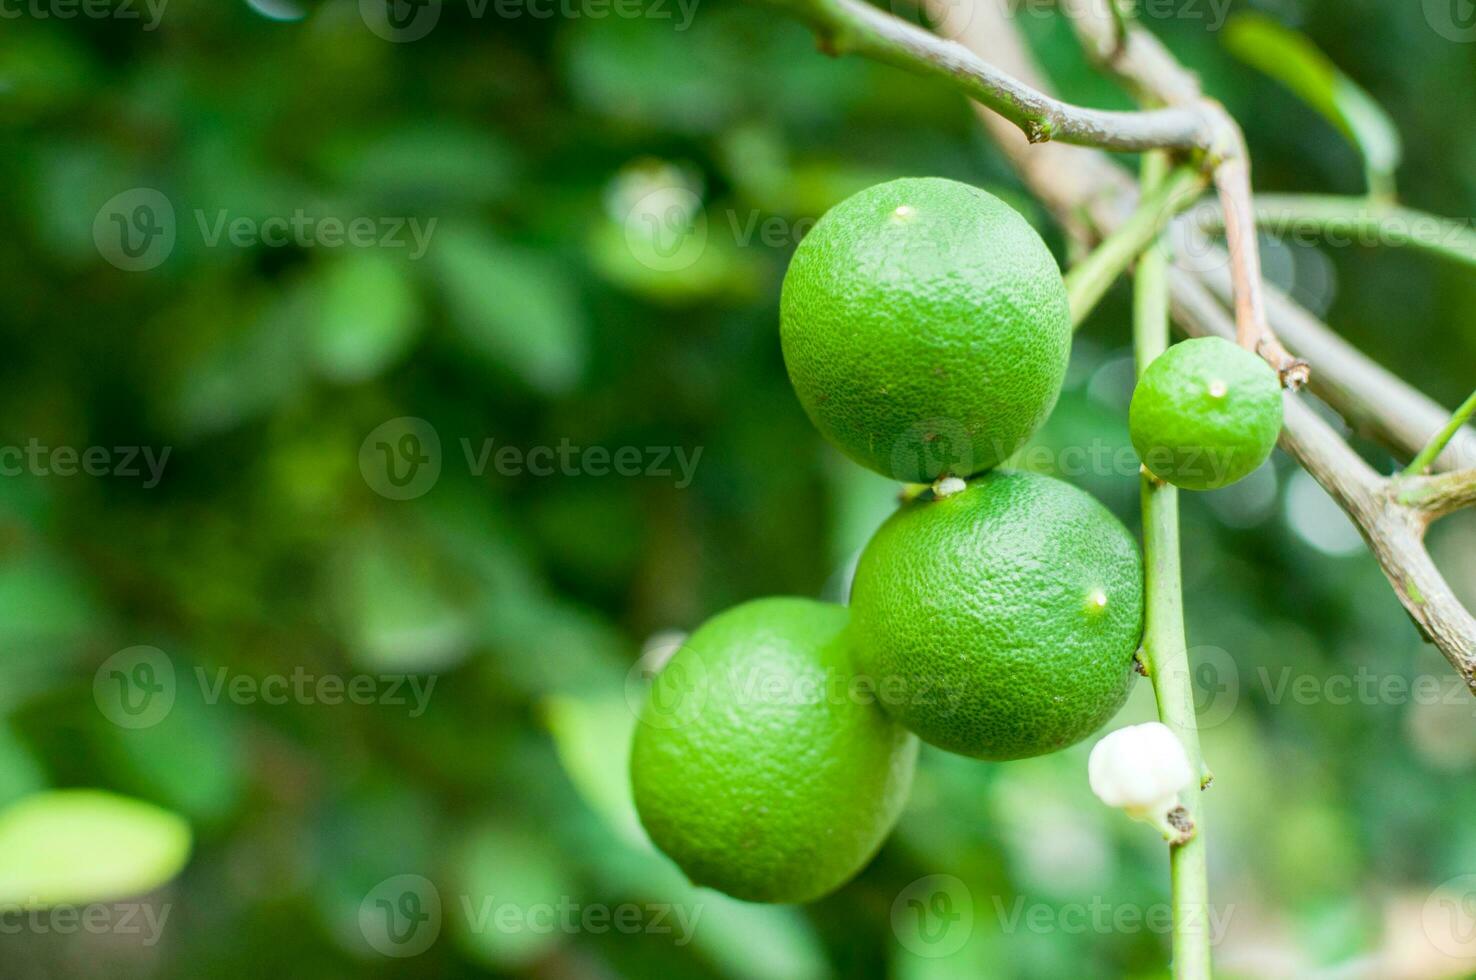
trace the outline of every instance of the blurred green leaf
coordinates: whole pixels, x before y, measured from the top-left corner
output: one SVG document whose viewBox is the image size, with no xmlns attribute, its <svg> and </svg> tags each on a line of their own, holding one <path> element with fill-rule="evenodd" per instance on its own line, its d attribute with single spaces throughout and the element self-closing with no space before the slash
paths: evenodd
<svg viewBox="0 0 1476 980">
<path fill-rule="evenodd" d="M 455 581 L 454 570 L 443 566 L 435 552 L 386 528 L 373 528 L 357 532 L 347 543 L 337 563 L 332 582 L 333 598 L 340 632 L 357 666 L 370 671 L 423 672 L 443 669 L 460 661 L 468 652 L 475 632 L 472 599 Z"/>
<path fill-rule="evenodd" d="M 108 724 L 104 750 L 121 788 L 136 790 L 162 802 L 197 824 L 220 824 L 240 802 L 247 784 L 247 760 L 241 734 L 228 703 L 207 704 L 193 675 L 193 667 L 181 663 L 182 675 L 189 679 L 179 685 L 170 711 L 155 725 L 132 729 Z"/>
<path fill-rule="evenodd" d="M 1277 80 L 1340 129 L 1363 154 L 1370 174 L 1371 191 L 1392 192 L 1395 174 L 1402 156 L 1402 141 L 1392 118 L 1366 91 L 1344 73 L 1304 35 L 1261 13 L 1241 13 L 1231 18 L 1225 29 L 1224 44 L 1238 57 Z"/>
<path fill-rule="evenodd" d="M 181 425 L 194 436 L 210 434 L 228 429 L 270 410 L 301 388 L 307 377 L 304 339 L 315 318 L 318 296 L 310 283 L 297 282 L 273 290 L 249 324 L 208 351 L 188 373 L 178 397 L 176 411 Z"/>
<path fill-rule="evenodd" d="M 517 156 L 508 144 L 482 127 L 472 127 L 461 121 L 441 120 L 394 126 L 388 130 L 333 139 L 322 153 L 324 168 L 353 195 L 367 201 L 383 202 L 385 206 L 435 207 L 439 205 L 462 206 L 484 204 L 507 196 L 516 187 Z"/>
<path fill-rule="evenodd" d="M 562 941 L 573 930 L 560 926 L 560 916 L 579 890 L 559 853 L 545 835 L 491 822 L 474 828 L 449 852 L 459 901 L 452 919 L 458 944 L 479 962 L 499 971 L 511 971 L 526 967 Z"/>
<path fill-rule="evenodd" d="M 466 225 L 447 225 L 437 229 L 428 258 L 434 264 L 455 330 L 476 354 L 544 395 L 567 391 L 578 381 L 585 362 L 587 326 L 571 281 L 552 257 L 502 244 L 486 233 Z"/>
<path fill-rule="evenodd" d="M 46 785 L 45 776 L 38 762 L 18 739 L 7 725 L 0 721 L 0 808 L 5 806 L 23 797 L 43 790 Z"/>
<path fill-rule="evenodd" d="M 56 790 L 25 797 L 0 811 L 0 904 L 30 907 L 97 902 L 145 893 L 165 884 L 183 869 L 192 847 L 189 825 L 175 814 L 148 803 L 97 790 Z"/>
<path fill-rule="evenodd" d="M 312 332 L 311 351 L 321 373 L 338 382 L 359 382 L 374 376 L 407 351 L 422 321 L 414 284 L 401 261 L 371 251 L 354 250 L 329 262 L 319 277 L 320 310 Z"/>
<path fill-rule="evenodd" d="M 553 696 L 543 701 L 543 717 L 555 741 L 559 758 L 568 776 L 591 809 L 602 817 L 611 830 L 634 847 L 648 847 L 649 843 L 635 810 L 631 796 L 628 759 L 636 709 L 621 696 L 587 697 Z"/>
</svg>

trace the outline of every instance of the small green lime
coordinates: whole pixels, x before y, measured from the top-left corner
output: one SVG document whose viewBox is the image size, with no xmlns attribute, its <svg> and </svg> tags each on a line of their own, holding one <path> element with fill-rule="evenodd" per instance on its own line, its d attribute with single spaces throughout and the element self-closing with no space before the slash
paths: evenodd
<svg viewBox="0 0 1476 980">
<path fill-rule="evenodd" d="M 863 190 L 831 208 L 801 242 L 787 271 L 781 301 L 781 340 L 788 373 L 803 407 L 822 434 L 852 460 L 903 482 L 929 482 L 943 475 L 964 477 L 997 465 L 1024 444 L 1052 411 L 1063 381 L 1072 338 L 1065 285 L 1053 256 L 1030 224 L 1007 204 L 981 189 L 940 178 L 898 179 Z"/>
<path fill-rule="evenodd" d="M 1128 697 L 1143 620 L 1143 570 L 1137 542 L 1114 516 L 1088 494 L 1060 480 L 1025 472 L 994 472 L 972 481 L 962 492 L 940 499 L 930 490 L 903 507 L 881 527 L 861 555 L 850 597 L 859 664 L 879 693 L 884 709 L 925 740 L 947 750 L 983 759 L 1007 760 L 1049 753 L 1079 741 L 1108 721 Z"/>
<path fill-rule="evenodd" d="M 875 697 L 858 685 L 845 630 L 850 616 L 844 607 L 794 597 L 753 600 L 720 614 L 695 631 L 656 678 L 632 743 L 632 780 L 636 807 L 651 838 L 695 882 L 753 902 L 806 902 L 822 896 L 844 884 L 869 861 L 896 820 L 910 788 L 918 741 L 877 707 Z"/>
<path fill-rule="evenodd" d="M 1282 390 L 1275 371 L 1261 358 L 1228 340 L 1212 337 L 1184 341 L 1168 349 L 1147 367 L 1137 385 L 1130 408 L 1131 440 L 1145 466 L 1161 479 L 1185 489 L 1202 490 L 1229 486 L 1251 473 L 1267 460 L 1277 441 L 1283 422 Z"/>
</svg>

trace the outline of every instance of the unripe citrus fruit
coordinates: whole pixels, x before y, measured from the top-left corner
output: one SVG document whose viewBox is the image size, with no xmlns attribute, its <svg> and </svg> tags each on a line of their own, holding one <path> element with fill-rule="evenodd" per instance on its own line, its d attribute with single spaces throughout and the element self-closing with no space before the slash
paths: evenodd
<svg viewBox="0 0 1476 980">
<path fill-rule="evenodd" d="M 752 601 L 718 615 L 695 631 L 655 680 L 632 745 L 632 780 L 636 807 L 651 838 L 695 882 L 753 902 L 805 902 L 821 897 L 851 879 L 872 857 L 895 822 L 911 785 L 918 741 L 877 707 L 874 697 L 857 687 L 846 632 L 849 615 L 844 607 L 803 599 L 772 598 Z"/>
<path fill-rule="evenodd" d="M 789 376 L 809 417 L 828 440 L 858 463 L 903 482 L 930 482 L 943 475 L 967 476 L 999 464 L 1030 437 L 1053 409 L 1065 375 L 1072 334 L 1066 292 L 1056 261 L 1033 228 L 1013 208 L 983 190 L 944 178 L 898 179 L 859 192 L 830 209 L 800 243 L 785 276 L 781 305 L 781 340 Z"/>
<path fill-rule="evenodd" d="M 1184 341 L 1168 349 L 1147 367 L 1137 385 L 1130 408 L 1131 440 L 1145 466 L 1161 479 L 1186 489 L 1203 490 L 1229 486 L 1251 473 L 1268 458 L 1277 441 L 1283 422 L 1281 386 L 1275 372 L 1261 357 L 1227 340 L 1212 337 Z"/>
<path fill-rule="evenodd" d="M 1025 472 L 995 472 L 973 480 L 965 490 L 941 499 L 929 490 L 894 514 L 877 532 L 859 559 L 851 599 L 858 664 L 878 690 L 884 709 L 925 740 L 944 749 L 983 759 L 1006 760 L 1045 754 L 1074 744 L 1108 721 L 1128 697 L 1143 620 L 1143 570 L 1136 541 L 1116 518 L 1088 494 L 1060 480 Z"/>
</svg>

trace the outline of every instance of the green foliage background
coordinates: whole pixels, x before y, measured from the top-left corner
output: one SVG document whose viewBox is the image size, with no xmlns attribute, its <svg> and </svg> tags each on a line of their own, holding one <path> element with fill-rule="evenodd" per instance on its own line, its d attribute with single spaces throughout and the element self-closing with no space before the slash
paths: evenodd
<svg viewBox="0 0 1476 980">
<path fill-rule="evenodd" d="M 367 29 L 356 4 L 171 0 L 156 31 L 129 20 L 7 17 L 0 40 L 0 444 L 170 448 L 163 480 L 25 473 L 0 479 L 0 805 L 50 786 L 95 786 L 155 802 L 188 818 L 197 838 L 190 866 L 151 901 L 173 907 L 157 946 L 126 936 L 0 935 L 6 976 L 111 976 L 954 977 L 1161 976 L 1168 956 L 1161 931 L 1093 927 L 1092 906 L 1146 910 L 1167 900 L 1166 856 L 1147 830 L 1100 806 L 1086 789 L 1086 745 L 1047 759 L 991 766 L 925 751 L 912 803 L 877 861 L 838 895 L 806 909 L 749 907 L 688 887 L 634 826 L 621 771 L 643 645 L 751 596 L 843 594 L 845 565 L 893 503 L 894 488 L 842 461 L 811 430 L 785 380 L 776 337 L 777 291 L 792 243 L 832 202 L 879 178 L 929 174 L 976 182 L 1018 204 L 1066 259 L 1060 240 L 952 92 L 887 68 L 821 56 L 805 31 L 762 8 L 700 0 L 688 25 L 670 0 L 631 16 L 494 16 L 451 1 L 425 40 L 389 44 Z M 1342 963 L 1394 964 L 1380 975 L 1459 976 L 1471 962 L 1405 950 L 1432 887 L 1476 868 L 1476 708 L 1417 634 L 1347 524 L 1283 455 L 1240 488 L 1185 499 L 1186 593 L 1209 763 L 1212 893 L 1231 927 L 1216 949 L 1226 976 L 1307 975 Z M 1408 204 L 1462 218 L 1476 211 L 1476 46 L 1442 37 L 1416 2 L 1269 0 L 1236 4 L 1302 30 L 1397 117 L 1407 149 L 1399 179 Z M 1270 244 L 1267 267 L 1350 339 L 1448 405 L 1467 395 L 1476 376 L 1476 274 L 1413 254 Z M 1261 190 L 1360 192 L 1363 165 L 1334 127 L 1225 51 L 1208 2 L 1184 3 L 1181 17 L 1147 20 L 1246 124 Z M 1137 479 L 1130 467 L 1081 468 L 1064 449 L 1124 448 L 1131 379 L 1126 292 L 1120 286 L 1078 339 L 1068 388 L 1040 443 L 1060 468 L 1136 526 Z M 423 258 L 401 249 L 208 245 L 195 216 L 405 216 L 437 222 Z M 210 675 L 435 676 L 429 707 L 208 702 L 195 669 Z M 463 452 L 499 446 L 700 447 L 695 478 L 475 474 Z M 654 932 L 469 929 L 459 896 L 532 904 L 701 906 L 691 943 Z M 678 169 L 705 207 L 706 247 L 685 269 L 644 265 L 617 206 L 661 164 Z M 406 872 L 430 878 L 446 904 L 440 939 L 413 960 L 379 956 L 358 930 L 358 906 L 379 881 Z M 108 722 L 94 699 L 93 674 L 116 651 L 142 643 L 165 650 L 180 680 L 176 706 L 158 726 L 131 731 Z M 158 269 L 130 274 L 102 260 L 92 234 L 99 207 L 136 186 L 161 190 L 178 214 L 177 246 Z M 402 415 L 427 420 L 442 441 L 442 475 L 428 494 L 406 502 L 380 497 L 360 472 L 359 449 L 372 429 Z M 958 876 L 973 901 L 969 941 L 951 956 L 920 956 L 900 942 L 892 905 L 911 883 L 932 873 Z M 1083 64 L 1066 28 L 1037 4 L 1023 20 L 1062 92 L 1091 105 L 1128 105 Z M 1476 525 L 1456 519 L 1434 537 L 1435 554 L 1468 600 L 1476 600 Z M 1433 704 L 1387 692 L 1420 675 L 1445 682 Z M 1142 683 L 1118 724 L 1152 717 L 1151 691 Z"/>
</svg>

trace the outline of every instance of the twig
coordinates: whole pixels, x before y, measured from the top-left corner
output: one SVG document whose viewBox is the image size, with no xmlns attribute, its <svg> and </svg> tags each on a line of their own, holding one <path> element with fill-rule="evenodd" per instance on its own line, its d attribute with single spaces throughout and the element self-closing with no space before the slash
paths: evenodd
<svg viewBox="0 0 1476 980">
<path fill-rule="evenodd" d="M 1080 325 L 1112 284 L 1160 235 L 1179 211 L 1191 204 L 1205 186 L 1204 175 L 1197 168 L 1185 166 L 1179 168 L 1145 194 L 1134 213 L 1084 259 L 1069 270 L 1065 277 L 1073 325 Z"/>
<path fill-rule="evenodd" d="M 1256 228 L 1253 214 L 1248 152 L 1238 126 L 1232 123 L 1227 125 L 1234 148 L 1233 153 L 1215 166 L 1214 179 L 1225 218 L 1225 235 L 1229 255 L 1237 324 L 1236 340 L 1240 345 L 1261 355 L 1277 370 L 1285 386 L 1296 389 L 1308 380 L 1308 364 L 1292 357 L 1273 334 L 1267 320 L 1263 280 Z"/>
<path fill-rule="evenodd" d="M 1469 685 L 1476 679 L 1476 619 L 1458 603 L 1420 541 L 1429 514 L 1400 505 L 1390 481 L 1382 481 L 1325 423 L 1296 399 L 1289 397 L 1282 445 L 1328 490 L 1358 524 L 1395 591 L 1424 635 L 1432 639 Z M 1067 146 L 1030 146 L 1012 126 L 981 110 L 981 119 L 1030 187 L 1069 228 L 1080 228 L 1079 216 L 1086 211 L 1096 226 L 1109 232 L 1131 213 L 1137 190 L 1109 160 L 1091 151 Z M 1031 82 L 1040 75 L 999 0 L 977 0 L 972 6 L 948 0 L 931 0 L 930 10 L 941 19 L 954 18 L 951 31 L 982 57 Z M 1400 423 L 1389 415 L 1394 405 L 1417 406 L 1424 397 L 1358 353 L 1283 296 L 1284 309 L 1306 317 L 1304 339 L 1343 350 L 1340 365 L 1348 391 L 1391 429 Z M 1169 273 L 1174 314 L 1181 325 L 1234 338 L 1235 328 L 1220 303 L 1196 274 L 1176 268 Z M 1125 76 L 1145 80 L 1183 77 L 1162 62 L 1163 49 L 1135 26 L 1121 56 L 1143 58 L 1143 64 L 1119 67 Z M 1421 419 L 1430 423 L 1411 455 L 1449 418 L 1446 412 L 1433 417 L 1425 399 Z M 1278 292 L 1267 290 L 1268 307 L 1273 319 L 1277 314 Z M 1223 281 L 1228 293 L 1229 274 L 1221 267 L 1207 282 Z M 1315 380 L 1327 369 L 1319 359 Z M 1380 413 L 1375 407 L 1386 401 L 1391 406 Z"/>
<path fill-rule="evenodd" d="M 1055 141 L 1122 151 L 1138 151 L 1157 148 L 1206 151 L 1210 146 L 1210 126 L 1205 114 L 1192 108 L 1172 108 L 1133 112 L 1104 111 L 1075 106 L 1053 98 L 984 61 L 966 47 L 943 38 L 859 0 L 767 0 L 813 27 L 825 52 L 833 54 L 857 53 L 920 74 L 949 80 L 973 98 L 1018 126 L 1031 142 Z"/>
<path fill-rule="evenodd" d="M 1476 267 L 1476 234 L 1467 224 L 1398 205 L 1364 197 L 1329 195 L 1285 195 L 1263 194 L 1253 200 L 1253 215 L 1257 227 L 1269 233 L 1298 240 L 1310 234 L 1333 245 L 1362 244 L 1413 248 Z M 1195 208 L 1190 216 L 1197 226 L 1208 233 L 1224 230 L 1224 215 L 1210 208 Z"/>
<path fill-rule="evenodd" d="M 1276 335 L 1317 368 L 1308 382 L 1311 390 L 1342 414 L 1357 430 L 1407 458 L 1415 455 L 1448 419 L 1450 412 L 1351 346 L 1325 324 L 1268 283 L 1263 292 L 1268 319 Z M 1136 24 L 1127 24 L 1127 41 L 1120 41 L 1118 24 L 1095 15 L 1092 0 L 1061 0 L 1089 54 L 1108 67 L 1144 101 L 1155 105 L 1192 103 L 1202 98 L 1199 82 L 1154 35 Z M 1127 182 L 1098 166 L 1086 171 L 1081 160 L 1070 167 L 1053 167 L 1055 179 L 1082 187 L 1084 193 L 1099 199 L 1105 183 L 1121 194 Z M 982 29 L 969 33 L 978 48 L 1027 81 L 1034 76 L 1025 53 L 1015 43 L 986 41 Z M 1235 290 L 1226 255 L 1212 251 L 1193 271 L 1226 302 L 1234 302 Z M 1463 429 L 1436 463 L 1447 470 L 1476 464 L 1476 432 Z M 990 19 L 1005 34 L 1015 34 L 1006 18 Z M 1062 197 L 1063 191 L 1056 189 L 1042 200 Z M 958 21 L 975 14 L 954 14 Z M 1022 159 L 1011 153 L 1018 167 Z M 996 0 L 983 0 L 992 7 Z"/>
<path fill-rule="evenodd" d="M 1431 559 L 1421 540 L 1430 521 L 1458 505 L 1476 503 L 1476 472 L 1409 481 L 1379 477 L 1299 396 L 1284 395 L 1284 427 L 1280 443 L 1353 518 L 1397 595 L 1422 635 L 1435 644 L 1476 696 L 1476 619 L 1462 606 Z M 1233 336 L 1235 327 L 1217 299 L 1190 275 L 1171 276 L 1171 296 L 1175 319 L 1193 335 Z M 1426 493 L 1423 502 L 1409 507 L 1400 498 L 1403 493 Z"/>
<path fill-rule="evenodd" d="M 1448 422 L 1415 457 L 1404 472 L 1404 475 L 1412 477 L 1424 474 L 1441 454 L 1453 438 L 1466 424 L 1476 412 L 1476 391 L 1452 414 Z"/>
<path fill-rule="evenodd" d="M 1284 386 L 1295 389 L 1306 383 L 1309 373 L 1308 364 L 1293 357 L 1279 342 L 1268 321 L 1252 200 L 1249 156 L 1239 124 L 1217 103 L 1204 99 L 1197 84 L 1167 52 L 1143 30 L 1084 0 L 1065 0 L 1063 6 L 1083 43 L 1101 66 L 1131 86 L 1144 101 L 1154 104 L 1180 105 L 1201 104 L 1214 123 L 1210 163 L 1223 214 L 1236 314 L 1238 344 L 1263 356 L 1277 371 Z"/>
<path fill-rule="evenodd" d="M 1476 506 L 1476 468 L 1430 477 L 1401 478 L 1397 483 L 1397 498 L 1402 505 L 1418 509 L 1430 521 L 1467 507 Z"/>
<path fill-rule="evenodd" d="M 1141 479 L 1146 587 L 1146 618 L 1143 648 L 1146 671 L 1154 687 L 1160 720 L 1181 740 L 1195 774 L 1205 771 L 1199 742 L 1183 615 L 1177 487 L 1153 479 L 1145 470 Z M 1172 936 L 1174 977 L 1179 978 L 1210 977 L 1206 844 L 1199 778 L 1180 800 L 1193 827 L 1193 835 L 1184 843 L 1171 845 L 1170 862 L 1174 912 Z M 1134 345 L 1138 375 L 1167 348 L 1169 335 L 1168 260 L 1162 241 L 1159 247 L 1146 249 L 1137 265 L 1134 298 Z M 1146 197 L 1160 197 L 1168 164 L 1159 152 L 1144 157 L 1143 172 Z"/>
<path fill-rule="evenodd" d="M 1308 388 L 1340 413 L 1357 432 L 1380 443 L 1404 459 L 1413 458 L 1448 421 L 1451 412 L 1369 358 L 1276 287 L 1267 285 L 1266 295 L 1269 315 L 1279 335 L 1297 354 L 1316 366 Z M 1468 428 L 1460 431 L 1437 460 L 1437 468 L 1447 470 L 1476 465 L 1476 432 Z M 1215 292 L 1222 302 L 1231 302 L 1232 289 L 1228 272 L 1212 252 L 1205 262 L 1195 264 L 1193 275 Z"/>
</svg>

